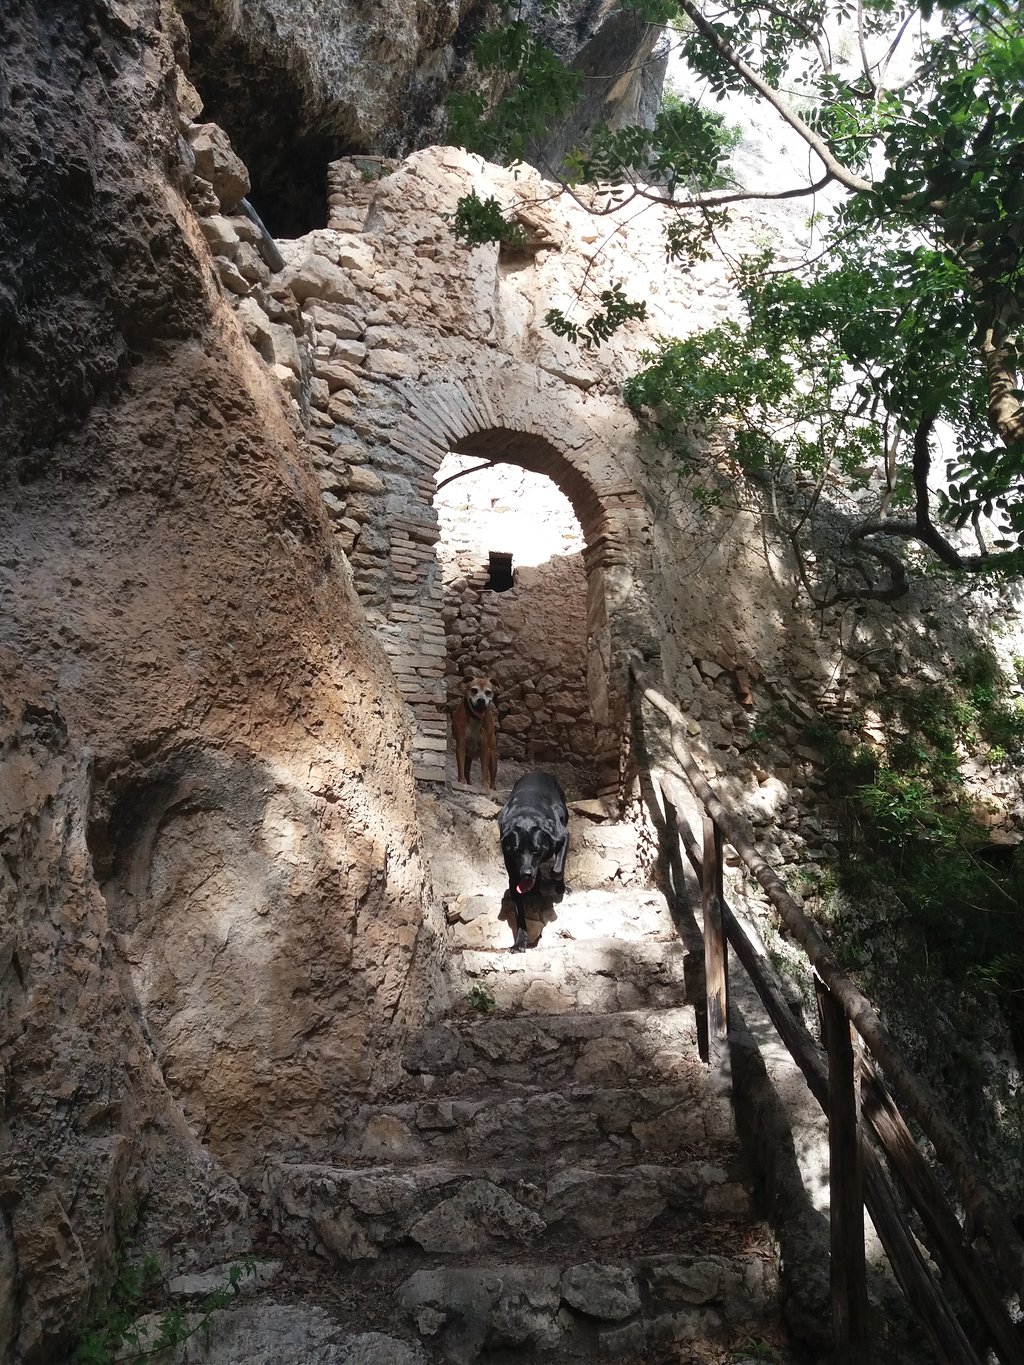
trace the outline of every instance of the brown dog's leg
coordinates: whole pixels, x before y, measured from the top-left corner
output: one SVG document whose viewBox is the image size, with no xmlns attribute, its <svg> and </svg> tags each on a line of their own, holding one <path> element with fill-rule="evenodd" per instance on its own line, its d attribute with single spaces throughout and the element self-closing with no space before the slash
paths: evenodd
<svg viewBox="0 0 1024 1365">
<path fill-rule="evenodd" d="M 480 754 L 482 783 L 492 791 L 496 785 L 497 757 L 497 729 L 495 713 L 492 706 L 481 723 L 481 750 Z"/>
<path fill-rule="evenodd" d="M 486 778 L 488 788 L 492 790 L 496 787 L 497 758 L 496 751 L 496 743 L 492 736 L 492 742 L 488 756 L 487 773 Z"/>
<path fill-rule="evenodd" d="M 460 701 L 453 713 L 452 726 L 453 737 L 456 755 L 458 783 L 466 784 L 466 742 L 464 704 Z"/>
</svg>

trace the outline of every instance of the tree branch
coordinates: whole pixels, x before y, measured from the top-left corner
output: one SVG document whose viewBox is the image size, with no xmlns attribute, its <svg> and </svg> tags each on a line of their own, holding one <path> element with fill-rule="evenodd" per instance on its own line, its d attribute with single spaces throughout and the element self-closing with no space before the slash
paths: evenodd
<svg viewBox="0 0 1024 1365">
<path fill-rule="evenodd" d="M 690 20 L 698 31 L 720 56 L 742 77 L 744 81 L 759 93 L 811 148 L 835 180 L 854 192 L 863 192 L 871 189 L 871 183 L 854 174 L 837 159 L 820 136 L 814 132 L 786 102 L 779 93 L 765 82 L 743 59 L 727 40 L 721 36 L 692 0 L 678 0 L 679 8 Z"/>
<path fill-rule="evenodd" d="M 1017 377 L 1010 363 L 1012 351 L 1009 341 L 1005 339 L 996 341 L 996 327 L 989 327 L 984 332 L 980 349 L 985 368 L 988 394 L 988 420 L 993 431 L 1008 448 L 1024 442 L 1024 409 L 1016 393 Z"/>
<path fill-rule="evenodd" d="M 477 465 L 458 471 L 442 480 L 436 485 L 435 494 L 452 482 L 460 478 L 480 471 L 486 468 L 492 467 L 499 462 L 497 458 L 490 458 Z"/>
</svg>

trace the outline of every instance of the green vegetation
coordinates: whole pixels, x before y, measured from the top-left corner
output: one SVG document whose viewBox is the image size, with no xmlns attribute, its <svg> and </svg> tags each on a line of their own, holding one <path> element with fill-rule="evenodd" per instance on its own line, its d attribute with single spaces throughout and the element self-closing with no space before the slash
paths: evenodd
<svg viewBox="0 0 1024 1365">
<path fill-rule="evenodd" d="M 466 1000 L 470 1009 L 483 1014 L 488 1014 L 496 1008 L 496 999 L 490 988 L 481 983 L 476 983 L 467 994 Z"/>
<path fill-rule="evenodd" d="M 601 291 L 600 297 L 601 309 L 580 324 L 573 323 L 558 309 L 549 309 L 546 315 L 546 322 L 557 335 L 567 337 L 587 350 L 606 340 L 629 318 L 646 318 L 646 303 L 631 301 L 617 288 Z"/>
<path fill-rule="evenodd" d="M 1018 380 L 1024 293 L 1024 35 L 1013 0 L 875 0 L 855 8 L 845 0 L 799 0 L 793 5 L 764 7 L 758 0 L 731 0 L 712 9 L 700 0 L 620 0 L 649 23 L 670 24 L 687 62 L 716 99 L 736 91 L 752 95 L 808 144 L 813 183 L 731 189 L 727 163 L 733 140 L 718 114 L 698 102 L 667 101 L 652 128 L 599 128 L 559 166 L 542 168 L 565 187 L 600 185 L 602 212 L 647 199 L 666 209 L 666 253 L 681 269 L 712 252 L 730 204 L 742 199 L 796 198 L 833 187 L 844 193 L 836 209 L 818 222 L 815 254 L 796 266 L 767 252 L 738 265 L 730 261 L 745 318 L 684 340 L 665 338 L 627 387 L 628 401 L 687 468 L 703 463 L 703 501 L 714 502 L 715 471 L 702 452 L 713 434 L 723 483 L 744 475 L 747 497 L 765 500 L 794 548 L 802 587 L 816 605 L 866 598 L 897 600 L 925 560 L 957 575 L 1024 572 L 1024 394 Z M 537 147 L 577 99 L 579 81 L 532 32 L 515 0 L 499 0 L 503 22 L 477 38 L 476 63 L 491 80 L 494 97 L 458 96 L 451 103 L 450 136 L 490 158 L 511 163 Z M 644 305 L 617 295 L 581 324 L 552 309 L 548 325 L 588 346 L 598 345 Z M 840 497 L 849 517 L 847 540 L 831 563 L 809 555 L 809 533 L 821 499 Z M 472 214 L 473 241 L 504 237 L 507 209 L 495 203 L 487 215 Z M 953 432 L 942 481 L 933 472 L 940 426 Z M 831 41 L 845 29 L 852 39 L 847 57 Z M 959 531 L 974 537 L 969 554 Z"/>
<path fill-rule="evenodd" d="M 1006 685 L 994 654 L 980 648 L 963 663 L 946 685 L 895 689 L 881 701 L 885 738 L 881 748 L 847 745 L 827 725 L 810 729 L 806 738 L 823 753 L 831 790 L 842 795 L 848 816 L 840 855 L 817 886 L 832 939 L 843 961 L 870 977 L 876 964 L 874 937 L 884 931 L 875 913 L 897 923 L 898 952 L 890 941 L 879 965 L 891 970 L 894 957 L 905 954 L 961 989 L 993 994 L 1012 1017 L 1024 1021 L 1024 943 L 1021 936 L 1021 907 L 1024 903 L 1024 858 L 1019 850 L 995 848 L 964 783 L 960 765 L 967 753 L 986 752 L 990 761 L 1020 763 L 1024 758 L 1024 709 L 1006 700 Z"/>
<path fill-rule="evenodd" d="M 777 1359 L 777 1354 L 771 1344 L 759 1338 L 749 1338 L 746 1342 L 730 1351 L 729 1360 L 736 1363 L 751 1361 L 766 1362 L 770 1365 L 774 1365 Z"/>
<path fill-rule="evenodd" d="M 507 220 L 498 201 L 492 197 L 482 200 L 473 192 L 460 200 L 455 213 L 442 215 L 448 222 L 454 236 L 472 246 L 489 241 L 498 241 L 508 245 L 517 246 L 525 242 L 525 233 L 520 224 Z"/>
<path fill-rule="evenodd" d="M 166 1283 L 158 1260 L 151 1254 L 136 1263 L 119 1251 L 111 1279 L 98 1296 L 91 1319 L 82 1329 L 72 1357 L 72 1365 L 112 1365 L 116 1361 L 126 1365 L 135 1365 L 175 1348 L 206 1329 L 213 1313 L 230 1305 L 238 1295 L 244 1277 L 255 1273 L 255 1263 L 250 1257 L 230 1267 L 227 1286 L 206 1296 L 199 1305 L 189 1309 L 167 1303 Z M 143 1315 L 160 1314 L 154 1326 L 144 1329 L 141 1321 Z"/>
</svg>

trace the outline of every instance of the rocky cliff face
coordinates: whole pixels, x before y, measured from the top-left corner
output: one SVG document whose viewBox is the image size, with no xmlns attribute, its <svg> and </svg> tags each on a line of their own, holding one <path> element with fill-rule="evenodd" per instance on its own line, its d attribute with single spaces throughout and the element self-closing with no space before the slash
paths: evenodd
<svg viewBox="0 0 1024 1365">
<path fill-rule="evenodd" d="M 458 72 L 482 6 L 342 3 L 187 4 L 188 31 L 170 0 L 10 0 L 0 15 L 0 480 L 0 978 L 3 1126 L 0 1132 L 0 1359 L 55 1360 L 119 1239 L 155 1249 L 176 1269 L 244 1250 L 257 1167 L 267 1154 L 299 1163 L 338 1130 L 338 1106 L 387 1087 L 405 1039 L 442 998 L 443 935 L 425 873 L 412 781 L 444 778 L 446 649 L 433 474 L 448 451 L 504 458 L 556 479 L 587 534 L 586 677 L 591 714 L 618 737 L 628 647 L 660 647 L 668 688 L 687 708 L 694 745 L 784 864 L 826 847 L 832 832 L 809 818 L 827 780 L 793 727 L 765 759 L 751 737 L 755 706 L 815 718 L 805 699 L 870 697 L 949 659 L 911 625 L 897 653 L 890 617 L 810 622 L 794 605 L 785 556 L 751 510 L 701 510 L 619 401 L 620 384 L 654 334 L 727 316 L 730 292 L 711 262 L 680 283 L 649 268 L 663 256 L 655 225 L 617 233 L 593 270 L 594 224 L 572 205 L 526 205 L 538 232 L 525 255 L 482 248 L 468 261 L 439 216 L 469 184 L 506 197 L 549 198 L 542 184 L 436 148 L 398 164 L 337 161 L 326 197 L 326 159 L 341 150 L 375 151 L 429 137 L 443 85 Z M 650 324 L 583 358 L 541 326 L 543 311 L 599 277 L 649 290 Z M 313 203 L 330 226 L 282 247 L 290 270 L 272 272 L 238 203 L 250 177 L 289 233 Z M 611 7 L 600 2 L 557 31 L 567 51 L 590 50 Z M 628 82 L 598 102 L 603 113 L 640 98 Z M 737 250 L 765 224 L 738 214 Z M 249 175 L 229 150 L 221 120 L 250 160 Z M 924 588 L 917 613 L 942 604 L 940 589 Z M 1001 820 L 1017 818 L 1009 777 Z M 207 110 L 180 73 L 189 61 Z"/>
<path fill-rule="evenodd" d="M 391 672 L 366 629 L 280 395 L 224 314 L 225 305 L 179 180 L 174 65 L 186 35 L 172 7 L 157 0 L 8 4 L 0 21 L 2 140 L 0 152 L 0 345 L 4 366 L 0 445 L 3 636 L 0 672 L 0 970 L 2 974 L 3 1196 L 0 1220 L 0 1358 L 52 1360 L 121 1231 L 181 1263 L 198 1247 L 237 1250 L 246 1244 L 246 1195 L 234 1176 L 276 1140 L 305 1141 L 348 1088 L 384 1078 L 407 1023 L 422 1013 L 423 879 L 407 739 Z"/>
<path fill-rule="evenodd" d="M 342 155 L 363 153 L 393 156 L 443 140 L 445 98 L 454 85 L 481 81 L 471 64 L 472 41 L 492 11 L 484 0 L 385 0 L 260 0 L 240 6 L 235 0 L 182 0 L 181 9 L 191 37 L 189 74 L 205 101 L 207 116 L 225 129 L 252 174 L 255 204 L 275 233 L 289 238 L 324 224 L 326 163 Z M 530 0 L 516 9 L 539 26 L 562 59 L 586 72 L 586 97 L 572 117 L 533 152 L 538 163 L 558 164 L 567 149 L 600 120 L 612 123 L 651 112 L 664 72 L 664 60 L 648 62 L 658 31 L 608 0 L 572 5 L 557 20 L 543 16 L 540 0 Z"/>
</svg>

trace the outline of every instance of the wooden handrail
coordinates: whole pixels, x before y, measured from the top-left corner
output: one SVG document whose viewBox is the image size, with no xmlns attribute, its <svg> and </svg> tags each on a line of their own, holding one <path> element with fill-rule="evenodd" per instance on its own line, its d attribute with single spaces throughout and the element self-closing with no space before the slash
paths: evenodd
<svg viewBox="0 0 1024 1365">
<path fill-rule="evenodd" d="M 941 1365 L 982 1365 L 970 1346 L 946 1299 L 936 1285 L 898 1206 L 894 1189 L 882 1164 L 869 1147 L 863 1148 L 863 1198 L 899 1284 L 916 1313 Z M 802 1021 L 789 1009 L 778 974 L 749 937 L 723 895 L 720 902 L 725 935 L 763 1002 L 772 1021 L 826 1116 L 830 1116 L 830 1075 L 822 1051 Z M 989 1325 L 993 1342 L 1001 1343 L 1006 1365 L 1022 1365 L 1024 1348 L 1003 1305 L 993 1292 L 989 1297 Z M 702 883 L 704 863 L 701 848 L 685 823 L 678 832 L 698 881 Z M 657 779 L 665 797 L 678 810 L 680 782 L 664 773 Z M 856 1365 L 866 1365 L 868 1355 L 862 1344 L 857 1344 L 864 1356 Z M 848 1343 L 837 1340 L 837 1359 Z M 950 1211 L 949 1220 L 959 1233 L 959 1225 Z M 973 1259 L 968 1249 L 963 1250 L 964 1259 Z M 837 1324 L 837 1333 L 845 1333 L 845 1327 Z"/>
<path fill-rule="evenodd" d="M 832 1028 L 833 1042 L 840 1017 L 852 1025 L 883 1070 L 898 1099 L 921 1126 L 952 1178 L 966 1208 L 968 1225 L 986 1235 L 999 1268 L 1016 1293 L 1024 1286 L 1024 1245 L 1004 1211 L 998 1196 L 980 1176 L 967 1146 L 945 1118 L 928 1086 L 906 1067 L 873 1006 L 838 965 L 825 942 L 774 870 L 763 860 L 687 750 L 683 714 L 653 686 L 649 669 L 636 655 L 629 665 L 644 698 L 669 719 L 672 751 L 705 813 L 704 849 L 700 849 L 684 821 L 679 834 L 713 916 L 708 937 L 715 941 L 724 933 L 755 986 L 786 1045 L 830 1119 L 830 1139 L 837 1099 L 830 1097 L 829 1070 L 809 1034 L 788 1009 L 772 969 L 751 944 L 723 897 L 721 882 L 721 839 L 726 839 L 765 892 L 793 937 L 803 948 L 824 987 L 825 1009 L 837 1011 Z M 941 1197 L 941 1192 L 874 1069 L 868 1065 L 864 1113 L 882 1147 L 985 1326 L 1001 1360 L 1010 1365 L 1024 1364 L 1024 1345 L 997 1294 L 986 1281 L 960 1223 Z M 856 1108 L 852 1129 L 864 1163 L 864 1198 L 897 1276 L 943 1362 L 962 1365 L 978 1359 L 930 1276 L 876 1154 L 856 1138 Z M 716 948 L 706 946 L 707 963 L 715 965 L 715 994 L 725 993 L 726 966 L 717 964 Z M 678 781 L 666 773 L 658 778 L 666 800 L 679 809 Z M 863 1315 L 863 1300 L 844 1293 L 839 1317 Z M 850 1134 L 837 1138 L 848 1170 Z M 844 1249 L 856 1280 L 856 1249 Z M 851 1217 L 848 1192 L 842 1221 L 848 1229 Z M 837 1341 L 848 1327 L 837 1321 Z M 840 1126 L 851 1127 L 849 1115 L 837 1120 Z M 839 1283 L 844 1286 L 848 1270 L 839 1270 Z M 709 1011 L 722 1008 L 709 997 Z"/>
<path fill-rule="evenodd" d="M 904 1120 L 869 1058 L 862 1058 L 863 1111 L 895 1171 L 934 1240 L 941 1247 L 951 1269 L 966 1296 L 977 1305 L 992 1334 L 1001 1358 L 1008 1361 L 1024 1360 L 1024 1341 L 1011 1321 L 993 1287 L 963 1243 L 962 1229 L 949 1208 L 938 1181 L 918 1149 Z"/>
</svg>

